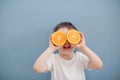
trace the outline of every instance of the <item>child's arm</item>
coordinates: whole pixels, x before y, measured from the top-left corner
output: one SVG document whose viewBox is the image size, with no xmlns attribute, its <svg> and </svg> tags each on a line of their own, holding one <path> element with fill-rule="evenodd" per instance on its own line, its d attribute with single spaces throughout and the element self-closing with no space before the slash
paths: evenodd
<svg viewBox="0 0 120 80">
<path fill-rule="evenodd" d="M 89 61 L 87 67 L 90 69 L 100 69 L 103 65 L 102 61 L 101 60 L 92 50 L 87 47 L 85 43 L 85 39 L 83 33 L 80 33 L 82 37 L 82 39 L 79 44 L 76 45 L 77 48 L 88 57 Z"/>
<path fill-rule="evenodd" d="M 51 42 L 50 40 L 49 42 L 49 46 L 38 58 L 34 64 L 33 68 L 34 70 L 35 71 L 39 73 L 46 71 L 48 68 L 47 61 L 50 55 L 52 55 L 55 50 L 59 48 L 57 47 L 55 47 Z"/>
</svg>

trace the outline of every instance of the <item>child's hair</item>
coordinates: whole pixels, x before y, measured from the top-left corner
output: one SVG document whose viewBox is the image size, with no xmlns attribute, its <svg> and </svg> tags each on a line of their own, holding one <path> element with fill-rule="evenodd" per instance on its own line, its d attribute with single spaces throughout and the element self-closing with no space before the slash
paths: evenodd
<svg viewBox="0 0 120 80">
<path fill-rule="evenodd" d="M 77 28 L 70 22 L 62 22 L 57 25 L 56 26 L 53 31 L 54 32 L 55 32 L 59 29 L 64 27 L 69 29 L 73 29 L 77 30 Z"/>
</svg>

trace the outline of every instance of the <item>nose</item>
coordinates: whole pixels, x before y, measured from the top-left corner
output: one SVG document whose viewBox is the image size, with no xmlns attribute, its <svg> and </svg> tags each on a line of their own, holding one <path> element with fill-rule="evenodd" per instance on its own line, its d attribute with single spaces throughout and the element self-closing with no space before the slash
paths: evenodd
<svg viewBox="0 0 120 80">
<path fill-rule="evenodd" d="M 64 45 L 65 46 L 70 45 L 69 41 L 67 39 Z"/>
</svg>

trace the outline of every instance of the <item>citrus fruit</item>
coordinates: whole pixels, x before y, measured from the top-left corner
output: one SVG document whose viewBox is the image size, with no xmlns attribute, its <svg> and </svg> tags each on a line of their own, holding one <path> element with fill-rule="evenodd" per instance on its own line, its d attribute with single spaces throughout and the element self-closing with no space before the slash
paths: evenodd
<svg viewBox="0 0 120 80">
<path fill-rule="evenodd" d="M 63 45 L 66 41 L 66 36 L 63 32 L 59 31 L 57 31 L 53 33 L 52 36 L 52 43 L 57 46 L 59 46 Z"/>
<path fill-rule="evenodd" d="M 70 29 L 72 30 L 68 31 L 67 35 L 67 39 L 71 44 L 75 44 L 79 43 L 79 42 L 81 39 L 80 33 L 76 30 Z"/>
</svg>

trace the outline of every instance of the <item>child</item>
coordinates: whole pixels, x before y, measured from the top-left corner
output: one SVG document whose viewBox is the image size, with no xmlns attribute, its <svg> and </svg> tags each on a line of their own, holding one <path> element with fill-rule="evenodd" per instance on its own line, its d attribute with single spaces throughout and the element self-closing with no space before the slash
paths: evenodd
<svg viewBox="0 0 120 80">
<path fill-rule="evenodd" d="M 41 55 L 36 61 L 33 68 L 36 72 L 40 73 L 48 71 L 52 72 L 51 73 L 51 80 L 85 80 L 84 68 L 85 69 L 100 69 L 103 65 L 102 61 L 101 60 L 91 49 L 87 47 L 84 36 L 85 35 L 81 32 L 79 32 L 82 38 L 82 39 L 78 44 L 74 45 L 70 44 L 67 40 L 63 46 L 54 46 L 54 45 L 51 40 L 51 36 L 50 35 L 49 45 L 48 47 Z M 68 22 L 63 22 L 59 24 L 55 27 L 54 32 L 59 31 L 61 31 L 65 33 L 66 34 L 69 30 L 73 29 L 77 30 L 75 26 L 72 23 Z M 57 50 L 59 50 L 59 54 L 55 54 L 53 53 Z M 76 51 L 76 53 L 74 53 L 74 49 L 76 48 L 80 51 Z"/>
</svg>

